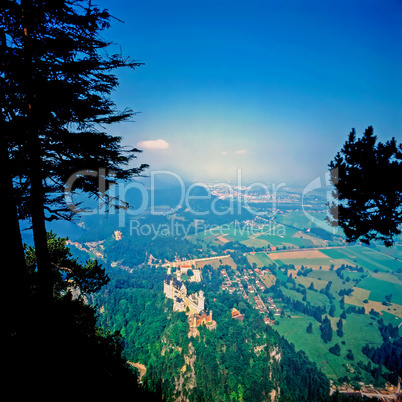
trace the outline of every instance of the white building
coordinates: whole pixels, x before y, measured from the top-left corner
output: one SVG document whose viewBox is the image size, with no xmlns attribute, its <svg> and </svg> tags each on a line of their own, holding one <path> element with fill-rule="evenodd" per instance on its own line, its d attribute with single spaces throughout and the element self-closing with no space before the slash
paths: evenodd
<svg viewBox="0 0 402 402">
<path fill-rule="evenodd" d="M 185 311 L 187 306 L 193 312 L 199 313 L 204 310 L 205 304 L 205 300 L 204 293 L 201 289 L 198 293 L 187 295 L 187 290 L 186 286 L 182 282 L 170 275 L 164 280 L 164 293 L 167 298 L 173 299 L 174 304 L 172 309 L 175 311 Z"/>
</svg>

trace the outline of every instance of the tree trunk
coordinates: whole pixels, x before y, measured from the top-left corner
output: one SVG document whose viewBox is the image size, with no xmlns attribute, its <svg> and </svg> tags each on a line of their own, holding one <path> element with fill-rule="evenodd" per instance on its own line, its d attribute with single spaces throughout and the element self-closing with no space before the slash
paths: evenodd
<svg viewBox="0 0 402 402">
<path fill-rule="evenodd" d="M 13 192 L 12 176 L 9 164 L 7 142 L 4 130 L 1 130 L 0 168 L 3 176 L 6 182 L 6 195 L 3 199 L 3 217 L 2 222 L 4 230 L 4 235 L 0 241 L 3 259 L 6 263 L 2 271 L 5 280 L 4 282 L 5 298 L 7 305 L 4 309 L 6 326 L 8 335 L 13 335 L 20 327 L 23 321 L 24 306 L 27 299 L 28 293 L 27 273 L 24 253 L 15 198 Z"/>
<path fill-rule="evenodd" d="M 24 61 L 24 76 L 26 95 L 26 124 L 25 131 L 28 154 L 30 190 L 30 202 L 33 234 L 39 277 L 39 289 L 42 302 L 46 305 L 51 302 L 53 294 L 52 267 L 51 267 L 47 243 L 44 206 L 45 202 L 44 193 L 42 171 L 42 153 L 40 135 L 40 122 L 36 117 L 39 105 L 35 104 L 34 96 L 35 90 L 39 90 L 39 88 L 34 88 L 35 84 L 34 73 L 34 54 L 32 45 L 31 28 L 32 5 L 30 0 L 22 0 L 22 26 L 24 33 L 24 43 L 23 47 Z"/>
<path fill-rule="evenodd" d="M 4 183 L 6 191 L 5 197 L 1 197 L 3 208 L 2 220 L 4 235 L 0 241 L 1 249 L 1 255 L 6 263 L 2 272 L 4 280 L 5 286 L 3 287 L 8 307 L 4 309 L 4 319 L 8 336 L 13 336 L 21 326 L 23 319 L 24 306 L 28 295 L 28 290 L 27 273 L 23 245 L 20 231 L 18 214 L 16 200 L 13 185 L 13 175 L 9 158 L 9 139 L 11 135 L 7 126 L 8 116 L 6 109 L 6 103 L 1 102 L 3 111 L 0 117 L 0 170 L 4 179 Z M 7 55 L 7 46 L 5 33 L 3 29 L 0 32 L 0 50 L 3 55 Z M 5 72 L 7 68 L 5 59 L 1 59 L 1 70 Z M 8 79 L 6 72 L 3 78 Z M 5 94 L 8 89 L 3 87 Z M 8 97 L 4 96 L 4 100 Z"/>
<path fill-rule="evenodd" d="M 52 267 L 50 261 L 47 243 L 46 224 L 44 208 L 44 200 L 41 162 L 41 146 L 39 136 L 35 133 L 31 133 L 30 146 L 30 159 L 29 157 L 30 170 L 29 175 L 30 179 L 31 191 L 30 198 L 32 222 L 32 226 L 36 257 L 39 276 L 39 290 L 42 301 L 46 304 L 51 302 L 53 295 L 53 288 Z"/>
</svg>

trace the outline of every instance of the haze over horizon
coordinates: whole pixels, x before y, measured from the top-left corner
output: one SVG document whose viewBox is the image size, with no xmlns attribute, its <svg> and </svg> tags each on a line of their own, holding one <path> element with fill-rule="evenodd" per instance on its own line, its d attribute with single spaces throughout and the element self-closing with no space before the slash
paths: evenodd
<svg viewBox="0 0 402 402">
<path fill-rule="evenodd" d="M 151 170 L 167 169 L 185 176 L 189 180 L 211 181 L 236 178 L 238 167 L 242 169 L 243 179 L 285 183 L 290 186 L 302 186 L 326 172 L 328 163 L 342 146 L 353 126 L 359 137 L 370 124 L 381 141 L 394 137 L 401 142 L 402 110 L 402 4 L 399 0 L 383 2 L 371 0 L 350 2 L 288 1 L 253 0 L 249 2 L 214 0 L 158 1 L 137 2 L 97 0 L 97 4 L 125 23 L 115 22 L 105 35 L 121 46 L 123 54 L 146 64 L 135 71 L 119 72 L 120 88 L 112 95 L 119 107 L 129 107 L 139 112 L 134 123 L 125 123 L 112 128 L 110 132 L 124 137 L 124 143 L 138 147 L 144 151 L 136 162 L 151 164 Z"/>
</svg>

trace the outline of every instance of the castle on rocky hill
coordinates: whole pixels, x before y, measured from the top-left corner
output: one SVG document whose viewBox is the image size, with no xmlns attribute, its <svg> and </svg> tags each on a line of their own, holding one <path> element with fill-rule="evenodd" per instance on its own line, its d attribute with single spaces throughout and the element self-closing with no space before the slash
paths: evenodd
<svg viewBox="0 0 402 402">
<path fill-rule="evenodd" d="M 173 311 L 179 311 L 186 312 L 190 328 L 190 336 L 196 336 L 200 334 L 196 328 L 201 325 L 205 325 L 210 330 L 216 329 L 216 323 L 212 318 L 212 309 L 208 313 L 204 310 L 205 306 L 205 300 L 204 293 L 201 289 L 198 293 L 188 295 L 186 285 L 171 275 L 168 275 L 164 282 L 164 293 L 166 297 L 173 300 Z"/>
<path fill-rule="evenodd" d="M 197 293 L 189 295 L 187 293 L 187 289 L 183 282 L 180 281 L 171 275 L 168 275 L 164 282 L 164 293 L 167 298 L 173 299 L 173 311 L 185 311 L 187 306 L 190 312 L 200 314 L 204 309 L 204 305 L 205 301 L 204 292 L 201 290 Z"/>
</svg>

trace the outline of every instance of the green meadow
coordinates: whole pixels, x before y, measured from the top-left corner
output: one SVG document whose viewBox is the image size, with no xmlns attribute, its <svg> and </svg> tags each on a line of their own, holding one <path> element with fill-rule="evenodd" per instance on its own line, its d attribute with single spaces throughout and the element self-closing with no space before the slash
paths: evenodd
<svg viewBox="0 0 402 402">
<path fill-rule="evenodd" d="M 267 267 L 272 264 L 274 264 L 274 262 L 268 257 L 266 253 L 260 252 L 261 253 L 256 253 L 253 255 L 249 254 L 248 253 L 247 258 L 250 264 L 253 265 L 253 263 L 256 263 L 257 268 L 260 268 L 265 266 Z"/>
<path fill-rule="evenodd" d="M 378 318 L 367 313 L 372 308 L 379 312 L 384 322 L 399 325 L 402 321 L 402 244 L 388 249 L 380 246 L 367 247 L 360 245 L 346 245 L 338 239 L 338 243 L 329 242 L 316 236 L 316 232 L 307 230 L 316 226 L 302 213 L 287 213 L 276 216 L 273 225 L 258 227 L 227 225 L 189 237 L 190 241 L 202 240 L 204 244 L 222 244 L 222 234 L 225 240 L 239 242 L 251 248 L 262 250 L 254 253 L 249 252 L 245 254 L 250 265 L 259 268 L 276 263 L 277 268 L 283 265 L 290 265 L 314 269 L 306 274 L 302 272 L 290 271 L 295 283 L 289 282 L 284 270 L 276 269 L 275 276 L 282 282 L 281 290 L 287 296 L 311 306 L 325 306 L 327 314 L 334 305 L 334 317 L 330 317 L 333 333 L 332 341 L 325 344 L 320 335 L 319 324 L 314 318 L 293 310 L 291 306 L 285 306 L 281 300 L 276 300 L 277 305 L 284 309 L 284 317 L 274 317 L 280 323 L 274 327 L 278 332 L 295 345 L 297 350 L 304 350 L 310 359 L 332 380 L 336 381 L 345 375 L 352 379 L 357 375 L 364 383 L 369 383 L 374 379 L 358 367 L 357 362 L 362 361 L 365 365 L 370 360 L 360 351 L 365 344 L 381 346 L 382 340 L 378 327 Z M 344 297 L 346 307 L 366 307 L 366 314 L 348 313 L 343 323 L 343 337 L 338 337 L 336 325 L 343 311 L 340 301 L 343 297 L 341 292 L 350 294 Z M 340 345 L 341 355 L 337 356 L 328 351 L 336 343 Z M 385 297 L 392 294 L 391 305 L 384 305 Z M 306 333 L 306 328 L 311 321 L 313 328 L 313 334 Z M 346 356 L 349 349 L 353 351 L 354 361 L 349 360 Z M 350 268 L 335 272 L 342 264 Z M 330 297 L 323 293 L 325 288 L 329 286 Z M 253 294 L 249 294 L 249 302 L 254 305 Z M 300 291 L 304 286 L 306 297 Z M 314 289 L 308 289 L 313 282 Z M 329 244 L 336 247 L 325 248 Z M 324 217 L 317 215 L 316 220 Z M 282 225 L 282 231 L 277 230 Z"/>
<path fill-rule="evenodd" d="M 367 277 L 360 282 L 359 287 L 369 290 L 370 292 L 369 300 L 381 302 L 385 301 L 385 296 L 391 294 L 392 294 L 392 302 L 397 304 L 402 305 L 402 285 L 398 283 L 392 283 L 388 281 L 384 281 L 376 278 L 371 277 Z"/>
<path fill-rule="evenodd" d="M 346 375 L 353 376 L 358 370 L 364 381 L 370 381 L 365 372 L 360 370 L 357 366 L 356 361 L 363 361 L 366 365 L 369 360 L 360 350 L 367 343 L 374 345 L 381 345 L 382 339 L 378 328 L 378 324 L 371 319 L 369 315 L 349 314 L 344 323 L 344 335 L 341 339 L 334 331 L 332 342 L 324 343 L 320 336 L 319 323 L 312 318 L 298 313 L 288 318 L 288 315 L 281 319 L 279 325 L 275 327 L 279 334 L 283 336 L 295 345 L 296 350 L 304 350 L 308 356 L 330 379 L 335 380 Z M 338 343 L 341 347 L 341 356 L 336 356 L 328 351 L 333 344 Z M 346 358 L 349 349 L 353 350 L 354 356 L 354 362 Z M 305 331 L 310 321 L 313 326 L 313 333 L 309 334 Z M 336 321 L 340 318 L 336 317 Z"/>
</svg>

